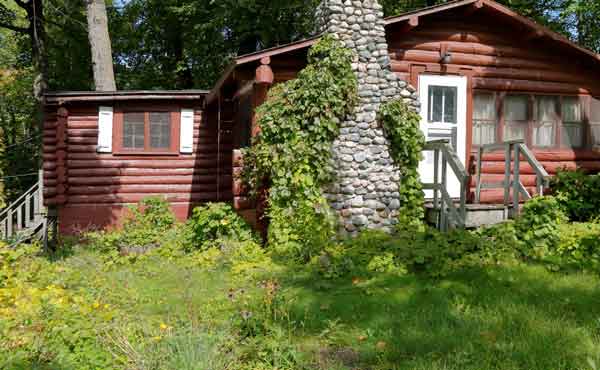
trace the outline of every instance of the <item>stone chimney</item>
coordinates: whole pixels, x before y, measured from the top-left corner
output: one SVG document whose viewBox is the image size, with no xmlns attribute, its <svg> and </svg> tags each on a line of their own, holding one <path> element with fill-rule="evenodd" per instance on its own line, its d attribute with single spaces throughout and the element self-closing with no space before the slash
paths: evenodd
<svg viewBox="0 0 600 370">
<path fill-rule="evenodd" d="M 352 67 L 358 78 L 359 102 L 354 113 L 341 123 L 340 135 L 334 142 L 332 148 L 336 181 L 327 189 L 326 194 L 333 208 L 339 212 L 341 233 L 354 234 L 364 228 L 389 230 L 396 222 L 400 205 L 398 188 L 399 180 L 399 172 L 390 155 L 389 143 L 377 121 L 377 113 L 381 104 L 392 99 L 403 98 L 410 105 L 418 109 L 418 97 L 414 89 L 401 80 L 391 71 L 384 26 L 383 10 L 377 0 L 323 0 L 317 10 L 319 30 L 333 35 L 343 42 L 345 46 L 355 51 Z"/>
</svg>

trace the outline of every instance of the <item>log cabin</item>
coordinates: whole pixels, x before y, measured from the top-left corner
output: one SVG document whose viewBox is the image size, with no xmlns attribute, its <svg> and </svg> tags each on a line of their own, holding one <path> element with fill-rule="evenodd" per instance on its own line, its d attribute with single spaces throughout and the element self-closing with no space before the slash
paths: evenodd
<svg viewBox="0 0 600 370">
<path fill-rule="evenodd" d="M 178 219 L 186 219 L 195 205 L 212 201 L 229 201 L 245 216 L 252 218 L 257 208 L 245 195 L 239 176 L 241 165 L 240 149 L 247 147 L 260 128 L 256 126 L 255 108 L 264 102 L 271 86 L 294 78 L 306 64 L 308 50 L 321 36 L 235 58 L 211 91 L 126 91 L 110 93 L 84 92 L 59 92 L 46 94 L 46 122 L 44 128 L 44 169 L 45 203 L 57 211 L 61 233 L 73 234 L 83 230 L 119 225 L 127 206 L 151 195 L 160 195 L 169 200 Z M 549 174 L 561 169 L 583 169 L 590 172 L 600 172 L 600 56 L 595 53 L 491 0 L 458 0 L 384 19 L 390 70 L 415 89 L 419 96 L 423 132 L 428 140 L 443 138 L 450 140 L 469 174 L 474 175 L 478 150 L 482 145 L 522 139 Z M 481 158 L 482 177 L 488 181 L 502 181 L 505 175 L 504 152 L 491 152 Z M 535 193 L 536 177 L 528 164 L 520 163 L 521 182 Z M 483 189 L 480 198 L 483 203 L 502 202 L 503 189 Z M 430 175 L 432 165 L 425 160 L 420 169 L 422 178 Z M 475 179 L 470 182 L 469 199 L 474 199 Z"/>
</svg>

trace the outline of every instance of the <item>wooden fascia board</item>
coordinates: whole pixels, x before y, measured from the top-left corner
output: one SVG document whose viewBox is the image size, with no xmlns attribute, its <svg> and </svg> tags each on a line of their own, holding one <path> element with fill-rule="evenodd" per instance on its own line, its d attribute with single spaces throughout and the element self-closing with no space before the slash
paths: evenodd
<svg viewBox="0 0 600 370">
<path fill-rule="evenodd" d="M 385 19 L 385 25 L 389 25 L 398 23 L 406 21 L 410 21 L 411 17 L 419 17 L 437 13 L 443 11 L 449 10 L 467 5 L 477 2 L 481 0 L 461 0 L 448 3 L 410 12 L 397 16 L 389 17 Z"/>
</svg>

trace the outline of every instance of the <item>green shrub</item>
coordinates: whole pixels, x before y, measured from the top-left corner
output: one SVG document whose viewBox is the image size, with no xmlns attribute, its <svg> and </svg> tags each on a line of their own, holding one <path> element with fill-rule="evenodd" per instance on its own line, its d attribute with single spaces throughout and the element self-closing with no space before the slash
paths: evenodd
<svg viewBox="0 0 600 370">
<path fill-rule="evenodd" d="M 561 225 L 559 231 L 560 241 L 551 260 L 554 262 L 555 268 L 559 268 L 563 266 L 579 269 L 588 269 L 596 271 L 600 271 L 600 224 L 596 223 L 574 223 L 570 224 Z"/>
<path fill-rule="evenodd" d="M 557 175 L 551 180 L 551 188 L 558 200 L 563 210 L 572 222 L 587 222 L 600 216 L 600 175 L 593 175 L 587 174 L 580 170 L 575 171 L 558 171 Z"/>
<path fill-rule="evenodd" d="M 435 229 L 425 227 L 418 229 L 401 229 L 393 235 L 375 231 L 364 231 L 357 237 L 326 247 L 321 255 L 312 259 L 311 266 L 325 278 L 337 278 L 352 275 L 366 276 L 381 273 L 403 275 L 409 272 L 423 274 L 433 277 L 442 277 L 463 267 L 496 264 L 500 262 L 511 262 L 516 259 L 517 245 L 513 223 L 509 223 L 476 231 L 454 230 L 444 234 Z M 504 243 L 510 240 L 510 244 Z"/>
<path fill-rule="evenodd" d="M 215 246 L 222 240 L 245 241 L 250 241 L 254 240 L 254 236 L 250 227 L 233 209 L 229 204 L 223 203 L 209 203 L 203 206 L 195 208 L 192 216 L 188 223 L 191 231 L 192 245 L 195 249 L 205 250 Z"/>
<path fill-rule="evenodd" d="M 525 256 L 536 259 L 542 259 L 555 248 L 556 248 L 560 240 L 559 233 L 559 226 L 567 220 L 557 199 L 551 196 L 537 197 L 525 203 L 522 213 L 516 222 L 516 226 L 522 245 L 522 251 Z"/>
</svg>

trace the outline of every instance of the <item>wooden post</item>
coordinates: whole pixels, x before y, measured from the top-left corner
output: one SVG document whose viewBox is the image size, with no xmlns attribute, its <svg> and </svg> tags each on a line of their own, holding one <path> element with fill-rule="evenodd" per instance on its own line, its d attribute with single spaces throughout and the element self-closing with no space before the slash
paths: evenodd
<svg viewBox="0 0 600 370">
<path fill-rule="evenodd" d="M 519 209 L 520 187 L 520 145 L 515 143 L 514 148 L 514 163 L 513 186 L 513 214 L 515 217 L 519 215 Z"/>
<path fill-rule="evenodd" d="M 7 231 L 6 238 L 8 238 L 12 237 L 13 231 L 13 210 L 11 209 L 9 209 L 7 213 Z"/>
<path fill-rule="evenodd" d="M 505 167 L 504 190 L 504 218 L 508 220 L 509 214 L 510 190 L 511 170 L 511 144 L 507 143 L 505 145 Z"/>
<path fill-rule="evenodd" d="M 462 223 L 461 227 L 465 227 L 466 225 L 466 199 L 467 187 L 468 177 L 466 178 L 461 179 L 461 183 L 460 204 L 460 217 L 462 221 Z"/>
<path fill-rule="evenodd" d="M 476 184 L 475 203 L 478 204 L 480 203 L 481 189 L 482 166 L 482 160 L 484 152 L 484 148 L 482 147 L 481 146 L 478 150 L 477 162 L 476 173 Z"/>
<path fill-rule="evenodd" d="M 440 209 L 441 214 L 440 216 L 441 220 L 440 229 L 443 231 L 447 231 L 448 227 L 448 216 L 446 212 L 446 202 L 451 201 L 445 197 L 444 193 L 442 193 L 442 203 Z M 447 189 L 447 159 L 445 155 L 442 155 L 442 189 Z"/>
<path fill-rule="evenodd" d="M 440 209 L 439 204 L 439 167 L 440 151 L 438 147 L 433 150 L 434 154 L 434 194 L 433 198 L 434 202 L 434 210 L 439 209 Z M 440 214 L 437 215 L 438 222 L 439 224 Z"/>
</svg>

